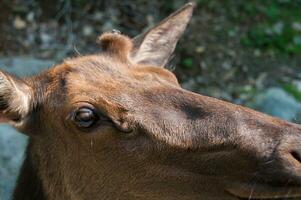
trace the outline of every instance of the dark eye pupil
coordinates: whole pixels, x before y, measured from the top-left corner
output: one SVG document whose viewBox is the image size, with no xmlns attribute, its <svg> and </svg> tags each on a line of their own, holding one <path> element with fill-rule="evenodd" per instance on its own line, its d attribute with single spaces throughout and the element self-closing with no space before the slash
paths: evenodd
<svg viewBox="0 0 301 200">
<path fill-rule="evenodd" d="M 92 109 L 86 108 L 80 108 L 80 109 L 76 111 L 75 115 L 74 120 L 80 128 L 81 127 L 89 127 L 94 124 L 95 120 L 96 122 L 96 116 Z"/>
<path fill-rule="evenodd" d="M 77 114 L 77 118 L 80 120 L 85 121 L 91 121 L 89 120 L 93 119 L 94 116 L 92 111 L 90 110 L 86 111 L 81 111 Z"/>
</svg>

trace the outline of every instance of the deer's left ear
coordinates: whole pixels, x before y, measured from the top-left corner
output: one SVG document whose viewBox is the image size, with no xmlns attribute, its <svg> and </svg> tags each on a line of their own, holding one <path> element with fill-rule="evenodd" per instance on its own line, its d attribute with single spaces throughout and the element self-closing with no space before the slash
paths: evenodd
<svg viewBox="0 0 301 200">
<path fill-rule="evenodd" d="M 133 39 L 133 48 L 130 56 L 133 63 L 144 64 L 158 66 L 162 67 L 166 65 L 170 58 L 180 37 L 183 33 L 190 19 L 193 11 L 194 3 L 188 3 L 165 19 L 160 23 L 145 33 L 139 35 Z"/>
<path fill-rule="evenodd" d="M 16 125 L 23 121 L 27 116 L 31 108 L 32 96 L 33 95 L 32 88 L 26 84 L 23 80 L 0 71 L 0 123 L 7 122 L 13 125 Z"/>
</svg>

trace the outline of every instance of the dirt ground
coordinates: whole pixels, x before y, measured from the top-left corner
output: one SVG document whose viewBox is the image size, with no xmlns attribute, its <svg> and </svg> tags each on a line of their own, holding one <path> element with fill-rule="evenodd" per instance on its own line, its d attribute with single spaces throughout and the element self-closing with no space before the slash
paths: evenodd
<svg viewBox="0 0 301 200">
<path fill-rule="evenodd" d="M 251 101 L 255 94 L 271 86 L 283 87 L 301 100 L 301 94 L 296 88 L 295 82 L 300 82 L 301 76 L 301 11 L 301 0 L 270 0 L 262 1 L 258 0 L 246 1 L 224 0 L 196 0 L 197 5 L 191 22 L 184 36 L 180 41 L 169 67 L 176 73 L 183 86 L 197 92 L 242 104 Z M 150 1 L 144 0 L 119 1 L 115 0 L 106 1 L 62 0 L 47 1 L 29 0 L 0 0 L 0 55 L 5 56 L 28 55 L 44 59 L 51 59 L 58 62 L 68 56 L 75 56 L 79 54 L 97 53 L 99 49 L 95 42 L 98 35 L 103 32 L 116 29 L 131 36 L 135 36 L 165 17 L 188 1 L 182 0 L 163 1 L 155 0 Z"/>
</svg>

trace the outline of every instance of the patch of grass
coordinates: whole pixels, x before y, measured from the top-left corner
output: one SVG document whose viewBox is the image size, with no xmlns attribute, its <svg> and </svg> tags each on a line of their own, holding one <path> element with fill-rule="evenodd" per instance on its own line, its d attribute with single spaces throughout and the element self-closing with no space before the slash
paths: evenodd
<svg viewBox="0 0 301 200">
<path fill-rule="evenodd" d="M 301 44 L 295 42 L 295 38 L 301 37 L 301 36 L 298 32 L 293 30 L 288 24 L 283 25 L 281 32 L 277 33 L 268 25 L 266 24 L 261 24 L 254 27 L 249 31 L 247 36 L 241 40 L 241 43 L 246 46 L 254 47 L 266 50 L 267 49 L 273 50 L 277 52 L 293 54 L 301 53 Z"/>
<path fill-rule="evenodd" d="M 226 17 L 232 22 L 236 24 L 240 24 L 247 28 L 247 33 L 241 38 L 241 44 L 247 47 L 251 47 L 265 51 L 271 51 L 276 53 L 289 54 L 301 54 L 301 32 L 300 28 L 295 28 L 292 24 L 297 23 L 299 27 L 301 26 L 301 0 L 251 0 L 247 1 L 227 0 L 220 1 L 218 0 L 196 0 L 197 3 L 200 8 L 205 8 L 211 12 L 220 14 Z"/>
<path fill-rule="evenodd" d="M 181 63 L 181 65 L 185 68 L 192 68 L 193 66 L 193 59 L 191 58 L 184 58 Z"/>
<path fill-rule="evenodd" d="M 301 53 L 301 30 L 293 26 L 294 23 L 300 26 L 301 24 L 301 0 L 267 0 L 263 1 L 255 0 L 247 3 L 242 4 L 242 10 L 246 12 L 245 14 L 249 15 L 249 17 L 254 17 L 254 19 L 260 19 L 255 23 L 251 25 L 245 37 L 242 38 L 241 43 L 246 46 L 258 48 L 264 50 L 270 50 L 276 52 L 288 54 L 297 54 Z"/>
<path fill-rule="evenodd" d="M 296 100 L 301 101 L 301 91 L 299 90 L 298 89 L 294 84 L 291 84 L 287 83 L 289 84 L 284 84 L 282 87 L 285 91 L 294 97 L 295 97 Z"/>
</svg>

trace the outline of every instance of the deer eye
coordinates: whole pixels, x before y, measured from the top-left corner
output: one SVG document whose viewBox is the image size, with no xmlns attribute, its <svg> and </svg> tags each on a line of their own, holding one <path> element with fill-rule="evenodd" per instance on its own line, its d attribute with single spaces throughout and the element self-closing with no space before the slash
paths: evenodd
<svg viewBox="0 0 301 200">
<path fill-rule="evenodd" d="M 82 107 L 75 111 L 73 116 L 73 120 L 76 125 L 81 128 L 88 128 L 95 124 L 95 123 L 98 119 L 98 117 L 94 110 L 90 108 L 84 107 Z"/>
</svg>

